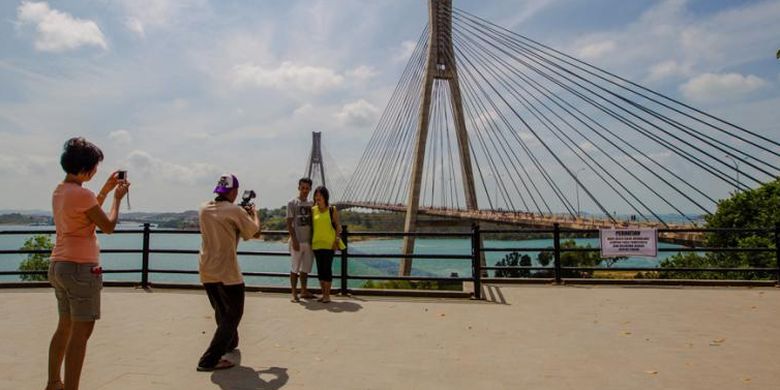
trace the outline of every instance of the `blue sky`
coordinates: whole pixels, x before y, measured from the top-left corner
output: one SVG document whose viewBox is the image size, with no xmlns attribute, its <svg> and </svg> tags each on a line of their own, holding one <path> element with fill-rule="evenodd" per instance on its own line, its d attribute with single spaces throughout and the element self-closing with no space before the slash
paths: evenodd
<svg viewBox="0 0 780 390">
<path fill-rule="evenodd" d="M 91 188 L 98 189 L 110 169 L 130 169 L 134 211 L 175 211 L 193 209 L 208 197 L 220 172 L 236 172 L 245 187 L 257 190 L 262 207 L 279 207 L 295 193 L 296 178 L 302 175 L 313 129 L 323 131 L 324 145 L 346 177 L 354 169 L 426 20 L 427 8 L 425 1 L 260 1 L 157 0 L 7 1 L 0 2 L 0 178 L 7 188 L 0 199 L 0 209 L 49 209 L 51 190 L 62 177 L 58 162 L 62 143 L 71 136 L 82 135 L 101 146 L 107 156 Z M 780 63 L 774 56 L 780 45 L 780 1 L 623 1 L 604 0 L 454 1 L 454 5 L 770 137 L 780 139 Z"/>
</svg>

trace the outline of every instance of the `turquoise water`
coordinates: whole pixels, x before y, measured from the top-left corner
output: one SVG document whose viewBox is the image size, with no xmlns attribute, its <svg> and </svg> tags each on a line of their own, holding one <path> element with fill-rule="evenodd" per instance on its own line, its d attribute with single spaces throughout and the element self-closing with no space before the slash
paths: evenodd
<svg viewBox="0 0 780 390">
<path fill-rule="evenodd" d="M 374 276 L 393 276 L 397 274 L 399 260 L 391 255 L 400 254 L 401 239 L 359 241 L 350 244 L 350 253 L 388 254 L 388 258 L 374 259 L 349 259 L 349 272 L 351 276 L 367 275 Z M 412 274 L 419 276 L 435 276 L 448 277 L 454 274 L 467 277 L 471 275 L 471 260 L 453 259 L 414 259 Z M 427 254 L 470 255 L 471 249 L 470 239 L 429 239 L 417 238 L 416 243 L 416 253 Z M 270 272 L 289 273 L 289 256 L 238 256 L 242 270 L 246 272 Z M 153 234 L 150 239 L 150 249 L 177 249 L 198 250 L 201 243 L 200 234 Z M 150 269 L 197 270 L 198 254 L 150 254 Z M 142 249 L 142 234 L 98 235 L 101 249 Z M 101 254 L 101 261 L 104 269 L 141 269 L 141 253 L 127 254 Z M 553 246 L 552 239 L 536 239 L 532 240 L 506 241 L 485 240 L 484 247 L 517 247 L 544 248 Z M 287 251 L 287 243 L 276 241 L 249 240 L 240 243 L 238 251 Z M 660 252 L 657 258 L 634 257 L 620 262 L 615 266 L 638 267 L 652 267 L 677 252 Z M 186 275 L 150 273 L 150 282 L 198 283 L 198 275 Z M 26 256 L 19 254 L 0 254 L 0 271 L 14 271 Z M 20 248 L 29 235 L 0 235 L 0 249 L 7 250 Z M 248 285 L 288 285 L 288 277 L 245 277 Z M 118 281 L 140 281 L 140 273 L 127 274 L 105 274 L 103 279 Z M 486 252 L 486 260 L 489 265 L 493 265 L 505 256 L 507 252 Z M 0 230 L 46 230 L 54 227 L 24 226 L 1 226 Z M 580 245 L 589 244 L 593 247 L 598 247 L 598 239 L 576 239 Z M 0 275 L 0 281 L 19 281 L 18 275 Z M 338 254 L 334 264 L 334 273 L 338 274 L 340 269 Z M 660 243 L 660 248 L 676 248 L 680 245 Z M 530 255 L 536 265 L 537 252 L 520 252 Z M 349 286 L 358 286 L 363 282 L 354 279 Z M 121 226 L 120 229 L 138 229 L 134 226 Z"/>
</svg>

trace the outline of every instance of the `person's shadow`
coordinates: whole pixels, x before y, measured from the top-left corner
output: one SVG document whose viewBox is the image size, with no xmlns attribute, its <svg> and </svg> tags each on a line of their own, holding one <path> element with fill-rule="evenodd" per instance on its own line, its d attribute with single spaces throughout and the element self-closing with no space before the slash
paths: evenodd
<svg viewBox="0 0 780 390">
<path fill-rule="evenodd" d="M 316 301 L 302 301 L 301 303 L 306 309 L 314 311 L 325 310 L 335 313 L 348 312 L 356 312 L 362 309 L 361 305 L 353 302 L 345 301 L 338 301 L 334 300 L 328 303 L 323 303 Z"/>
<path fill-rule="evenodd" d="M 241 361 L 241 354 L 239 350 L 235 350 L 227 356 L 235 365 L 233 368 L 214 371 L 211 377 L 211 381 L 219 386 L 223 390 L 274 390 L 282 388 L 289 381 L 289 376 L 287 372 L 287 368 L 275 367 L 270 367 L 266 369 L 257 371 L 253 368 L 240 365 Z"/>
</svg>

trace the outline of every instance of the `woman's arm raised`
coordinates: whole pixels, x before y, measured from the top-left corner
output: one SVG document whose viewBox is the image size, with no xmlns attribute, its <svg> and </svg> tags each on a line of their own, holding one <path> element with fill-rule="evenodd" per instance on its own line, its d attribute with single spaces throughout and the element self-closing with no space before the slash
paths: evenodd
<svg viewBox="0 0 780 390">
<path fill-rule="evenodd" d="M 112 234 L 118 221 L 119 207 L 122 198 L 127 194 L 130 183 L 128 182 L 121 182 L 116 185 L 114 193 L 114 199 L 108 215 L 104 212 L 99 204 L 87 210 L 86 213 L 87 217 L 102 231 L 107 234 Z"/>
</svg>

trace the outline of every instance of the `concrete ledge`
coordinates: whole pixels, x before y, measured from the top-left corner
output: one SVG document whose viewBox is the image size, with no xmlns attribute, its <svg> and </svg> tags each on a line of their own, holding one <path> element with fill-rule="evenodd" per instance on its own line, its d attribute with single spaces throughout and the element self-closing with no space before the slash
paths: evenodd
<svg viewBox="0 0 780 390">
<path fill-rule="evenodd" d="M 737 286 L 768 287 L 773 287 L 777 286 L 777 282 L 772 280 L 701 280 L 679 279 L 600 279 L 578 278 L 566 278 L 562 280 L 563 284 L 612 285 L 636 285 L 659 286 L 720 286 L 724 287 Z"/>
<path fill-rule="evenodd" d="M 739 287 L 780 287 L 779 283 L 773 280 L 704 280 L 682 279 L 615 279 L 593 278 L 562 278 L 562 284 L 577 285 L 619 285 L 628 286 L 633 285 L 656 286 L 688 286 Z M 415 297 L 470 298 L 473 294 L 473 282 L 463 282 L 463 291 L 437 290 L 406 290 L 351 288 L 347 291 L 350 295 Z M 480 282 L 505 285 L 554 285 L 554 279 L 550 278 L 483 278 Z M 49 282 L 36 281 L 38 282 L 0 282 L 0 289 L 51 288 Z M 202 284 L 156 283 L 149 283 L 149 288 L 192 290 L 203 290 Z M 281 286 L 266 286 L 248 285 L 245 290 L 252 292 L 290 294 L 290 288 Z M 125 287 L 140 288 L 140 283 L 132 281 L 106 281 L 103 286 L 110 287 Z M 338 295 L 339 289 L 333 288 L 333 293 Z M 315 292 L 320 293 L 319 288 L 311 288 Z"/>
<path fill-rule="evenodd" d="M 554 284 L 555 280 L 552 278 L 483 278 L 481 282 L 486 283 L 509 284 L 507 285 L 516 284 L 536 284 L 534 285 L 543 284 Z"/>
<path fill-rule="evenodd" d="M 13 289 L 36 288 L 51 288 L 51 284 L 47 281 L 34 281 L 30 282 L 0 282 L 0 289 Z M 124 281 L 105 281 L 102 286 L 109 287 L 132 287 L 136 288 L 140 287 L 140 283 L 131 281 L 126 282 Z"/>
</svg>

